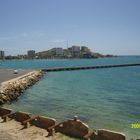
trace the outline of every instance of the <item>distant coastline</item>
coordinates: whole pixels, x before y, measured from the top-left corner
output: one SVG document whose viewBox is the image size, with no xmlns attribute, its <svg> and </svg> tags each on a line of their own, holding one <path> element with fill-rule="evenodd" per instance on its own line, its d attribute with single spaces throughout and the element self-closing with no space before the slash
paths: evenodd
<svg viewBox="0 0 140 140">
<path fill-rule="evenodd" d="M 85 59 L 94 59 L 99 58 L 112 57 L 116 57 L 115 55 L 107 54 L 105 55 L 100 53 L 94 52 L 91 51 L 88 47 L 84 46 L 79 46 L 73 45 L 73 46 L 66 49 L 60 48 L 53 48 L 45 51 L 39 52 L 34 51 L 36 50 L 29 50 L 28 49 L 27 54 L 15 55 L 9 55 L 5 56 L 4 54 L 6 53 L 4 51 L 0 51 L 2 52 L 0 58 L 1 60 L 5 60 L 20 59 L 82 59 L 80 58 Z"/>
</svg>

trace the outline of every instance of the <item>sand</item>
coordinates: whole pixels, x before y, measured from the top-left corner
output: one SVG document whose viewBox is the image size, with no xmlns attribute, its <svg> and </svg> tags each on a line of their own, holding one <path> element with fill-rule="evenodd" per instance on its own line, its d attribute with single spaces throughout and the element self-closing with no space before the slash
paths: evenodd
<svg viewBox="0 0 140 140">
<path fill-rule="evenodd" d="M 3 122 L 2 118 L 1 120 L 0 118 L 0 140 L 75 140 L 72 138 L 70 138 L 66 136 L 59 133 L 57 133 L 53 136 L 47 137 L 48 134 L 46 130 L 44 129 L 39 128 L 34 126 L 30 126 L 29 128 L 25 129 L 23 127 L 20 123 L 21 122 L 16 122 L 15 120 L 11 120 L 7 122 Z"/>
</svg>

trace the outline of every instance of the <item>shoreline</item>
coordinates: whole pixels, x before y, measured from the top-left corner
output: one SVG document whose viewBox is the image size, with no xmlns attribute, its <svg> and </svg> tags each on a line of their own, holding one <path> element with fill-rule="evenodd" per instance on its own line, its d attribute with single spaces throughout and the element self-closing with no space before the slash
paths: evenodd
<svg viewBox="0 0 140 140">
<path fill-rule="evenodd" d="M 139 140 L 139 138 L 135 139 L 131 138 L 128 138 L 124 133 L 107 129 L 90 129 L 88 125 L 83 122 L 76 116 L 75 115 L 73 119 L 66 120 L 62 122 L 60 122 L 56 119 L 44 116 L 35 116 L 29 113 L 20 111 L 13 110 L 6 108 L 0 107 L 0 140 L 6 140 L 10 138 L 10 140 L 20 140 L 24 139 L 31 140 L 35 139 L 40 140 L 53 140 L 51 139 L 60 140 L 103 140 L 101 139 L 110 140 Z M 5 110 L 3 114 L 3 109 L 6 110 L 11 111 L 11 115 L 7 117 L 4 120 L 3 116 L 6 116 L 5 112 Z M 23 122 L 27 121 L 25 120 L 29 120 L 28 124 L 24 124 Z M 29 115 L 28 119 L 24 116 Z M 50 121 L 54 123 L 50 125 Z M 31 119 L 32 119 L 30 122 L 29 118 Z M 23 139 L 23 135 L 24 133 L 24 137 Z M 3 138 L 5 139 L 1 139 L 1 137 Z"/>
<path fill-rule="evenodd" d="M 22 77 L 24 77 L 24 75 L 19 78 L 20 79 Z M 18 77 L 17 78 L 18 80 Z M 10 79 L 10 81 L 11 81 L 11 80 Z"/>
<path fill-rule="evenodd" d="M 0 124 L 0 133 L 7 131 L 11 130 L 16 137 L 20 136 L 24 134 L 30 140 L 32 139 L 32 135 L 34 138 L 38 132 L 38 131 L 43 130 L 44 132 L 41 131 L 41 135 L 38 139 L 40 138 L 44 140 L 47 136 L 48 139 L 45 140 L 51 140 L 50 138 L 54 139 L 59 134 L 64 135 L 62 136 L 67 136 L 67 138 L 79 139 L 86 140 L 100 140 L 104 139 L 109 140 L 126 140 L 126 138 L 125 134 L 118 132 L 105 129 L 91 130 L 90 129 L 88 125 L 81 121 L 78 117 L 79 116 L 74 116 L 74 118 L 62 122 L 58 122 L 56 119 L 44 116 L 32 116 L 32 114 L 25 112 L 20 111 L 16 111 L 16 112 L 10 109 L 4 108 L 0 108 L 0 115 L 1 119 Z M 31 136 L 27 135 L 32 133 L 33 133 Z M 60 140 L 58 139 L 56 138 L 56 140 Z M 63 140 L 67 140 L 66 138 Z M 33 131 L 36 131 L 36 134 L 35 132 Z"/>
<path fill-rule="evenodd" d="M 39 71 L 35 70 L 37 71 L 33 71 L 29 72 L 26 74 L 19 76 L 17 74 L 17 77 L 6 81 L 2 82 L 0 88 L 0 104 L 3 104 L 7 102 L 10 102 L 17 99 L 25 90 L 31 86 L 32 86 L 37 82 L 44 76 L 45 72 L 44 72 L 40 70 Z M 9 78 L 8 76 L 7 78 Z"/>
</svg>

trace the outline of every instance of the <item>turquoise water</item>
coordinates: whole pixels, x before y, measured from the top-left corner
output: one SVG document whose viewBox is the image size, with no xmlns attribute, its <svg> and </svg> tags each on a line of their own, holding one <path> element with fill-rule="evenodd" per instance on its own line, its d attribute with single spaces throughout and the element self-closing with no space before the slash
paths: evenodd
<svg viewBox="0 0 140 140">
<path fill-rule="evenodd" d="M 0 61 L 0 68 L 8 68 L 26 69 L 37 69 L 55 67 L 73 66 L 89 66 L 94 65 L 111 64 L 119 64 L 136 63 L 140 63 L 140 56 L 137 56 L 133 57 L 119 57 L 109 58 L 93 59 L 56 59 L 44 60 L 46 59 L 38 60 L 18 60 L 4 61 Z"/>
<path fill-rule="evenodd" d="M 41 81 L 40 81 L 34 86 L 29 89 L 16 101 L 9 105 L 4 105 L 10 108 L 17 110 L 27 111 L 36 114 L 44 115 L 56 118 L 60 121 L 65 120 L 71 118 L 75 115 L 78 115 L 80 119 L 87 123 L 91 128 L 98 129 L 103 128 L 118 131 L 124 132 L 128 138 L 140 138 L 140 129 L 132 129 L 131 126 L 132 123 L 140 123 L 140 67 L 138 66 L 136 67 L 114 68 L 107 69 L 85 70 L 76 71 L 54 72 L 47 73 Z M 140 57 L 119 57 L 117 58 L 110 58 L 90 60 L 48 60 L 14 61 L 6 61 L 1 64 L 0 68 L 26 68 L 30 69 L 37 68 L 68 66 L 85 65 L 113 64 L 132 63 L 140 63 Z"/>
</svg>

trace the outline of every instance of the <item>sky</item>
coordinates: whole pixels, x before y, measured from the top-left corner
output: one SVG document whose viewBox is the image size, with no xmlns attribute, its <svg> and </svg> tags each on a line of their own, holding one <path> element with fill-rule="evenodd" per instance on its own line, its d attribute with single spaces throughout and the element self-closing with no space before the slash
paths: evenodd
<svg viewBox="0 0 140 140">
<path fill-rule="evenodd" d="M 67 48 L 67 41 L 70 48 L 73 45 L 87 46 L 94 52 L 105 54 L 124 55 L 140 55 L 140 0 L 0 0 L 0 50 L 4 50 L 7 55 L 11 54 L 13 55 L 22 54 L 26 54 L 27 50 L 33 49 L 37 52 L 47 50 L 54 47 L 60 47 Z"/>
</svg>

